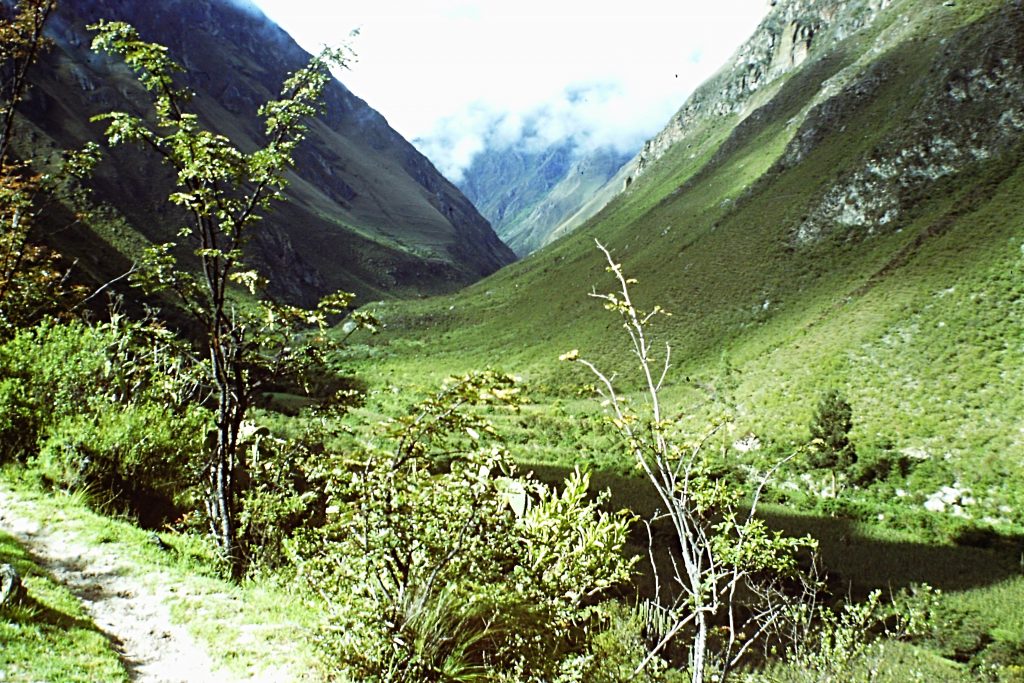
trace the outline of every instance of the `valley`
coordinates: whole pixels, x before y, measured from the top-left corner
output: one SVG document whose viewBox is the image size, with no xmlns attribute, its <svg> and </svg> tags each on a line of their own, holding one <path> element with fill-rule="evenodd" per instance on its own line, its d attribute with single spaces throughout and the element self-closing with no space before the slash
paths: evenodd
<svg viewBox="0 0 1024 683">
<path fill-rule="evenodd" d="M 637 153 L 493 150 L 477 158 L 456 188 L 366 105 L 334 80 L 325 91 L 326 118 L 313 120 L 288 172 L 286 196 L 245 252 L 270 287 L 227 290 L 237 348 L 242 414 L 231 433 L 238 499 L 229 502 L 241 555 L 224 552 L 208 474 L 225 440 L 223 377 L 210 369 L 221 330 L 181 306 L 172 317 L 146 308 L 169 301 L 117 283 L 130 311 L 6 327 L 0 351 L 0 430 L 8 501 L 71 489 L 76 520 L 88 506 L 144 522 L 153 515 L 183 574 L 209 577 L 214 606 L 198 615 L 179 607 L 173 614 L 223 667 L 296 679 L 273 665 L 283 649 L 228 651 L 212 615 L 241 574 L 245 620 L 280 619 L 318 680 L 644 681 L 1019 681 L 1024 670 L 1024 11 L 1013 0 L 776 0 L 753 35 Z M 174 1 L 151 17 L 127 0 L 65 0 L 19 127 L 20 153 L 31 158 L 99 135 L 82 121 L 122 100 L 140 112 L 147 94 L 113 55 L 87 56 L 83 25 L 110 11 L 156 34 L 187 67 L 200 120 L 251 153 L 262 143 L 257 120 L 233 115 L 232 105 L 267 99 L 290 66 L 259 62 L 259 46 L 275 42 L 299 66 L 304 58 L 286 34 L 219 0 Z M 115 218 L 50 232 L 47 243 L 102 284 L 190 218 L 165 200 L 175 175 L 139 148 L 111 145 L 95 172 L 93 191 Z M 314 307 L 317 298 L 340 287 L 356 293 L 356 312 Z M 182 272 L 229 257 L 179 245 Z M 31 618 L 0 606 L 0 636 Z M 244 25 L 244 40 L 207 40 L 227 25 Z M 0 563 L 20 561 L 14 546 L 0 545 Z M 246 79 L 219 82 L 222 62 Z M 231 625 L 247 634 L 275 624 Z M 244 337 L 267 320 L 267 337 Z M 138 564 L 167 563 L 142 552 Z"/>
</svg>

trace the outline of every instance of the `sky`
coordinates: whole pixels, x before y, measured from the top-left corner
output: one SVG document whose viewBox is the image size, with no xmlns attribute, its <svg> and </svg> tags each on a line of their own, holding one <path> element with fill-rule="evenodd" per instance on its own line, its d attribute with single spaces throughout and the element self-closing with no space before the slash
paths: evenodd
<svg viewBox="0 0 1024 683">
<path fill-rule="evenodd" d="M 583 151 L 607 146 L 631 154 L 663 127 L 693 89 L 724 65 L 738 46 L 750 35 L 768 10 L 768 0 L 362 0 L 252 0 L 308 51 L 348 42 L 357 58 L 339 77 L 348 88 L 382 114 L 399 133 L 416 144 L 450 180 L 458 182 L 476 154 L 488 148 L 538 149 L 570 139 Z"/>
</svg>

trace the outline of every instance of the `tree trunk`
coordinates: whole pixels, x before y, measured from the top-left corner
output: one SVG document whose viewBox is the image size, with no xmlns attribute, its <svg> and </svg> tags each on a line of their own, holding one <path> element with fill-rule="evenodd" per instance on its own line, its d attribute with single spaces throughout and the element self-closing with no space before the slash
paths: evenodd
<svg viewBox="0 0 1024 683">
<path fill-rule="evenodd" d="M 691 656 L 692 660 L 692 672 L 691 683 L 704 683 L 704 671 L 706 663 L 706 658 L 708 627 L 705 614 L 702 612 L 697 615 L 697 632 L 694 642 Z"/>
<path fill-rule="evenodd" d="M 215 369 L 219 395 L 217 419 L 217 440 L 207 486 L 207 503 L 213 534 L 221 554 L 228 565 L 232 579 L 241 579 L 245 569 L 244 558 L 237 534 L 236 524 L 238 500 L 237 484 L 235 475 L 238 464 L 238 433 L 245 415 L 245 406 L 232 391 L 231 387 L 221 380 L 228 374 L 222 369 Z"/>
</svg>

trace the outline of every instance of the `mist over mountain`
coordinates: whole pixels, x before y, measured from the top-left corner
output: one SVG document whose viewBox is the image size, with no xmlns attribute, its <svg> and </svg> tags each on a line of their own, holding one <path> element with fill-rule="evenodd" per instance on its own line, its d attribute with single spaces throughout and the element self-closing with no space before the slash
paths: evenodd
<svg viewBox="0 0 1024 683">
<path fill-rule="evenodd" d="M 338 288 L 357 292 L 363 299 L 450 291 L 469 284 L 515 259 L 471 203 L 375 111 L 336 81 L 325 92 L 325 114 L 313 122 L 307 140 L 296 150 L 296 171 L 289 175 L 288 202 L 277 205 L 260 229 L 250 256 L 268 273 L 278 295 L 303 304 Z M 144 113 L 149 99 L 124 66 L 107 56 L 91 53 L 87 25 L 101 18 L 133 23 L 145 39 L 167 45 L 171 55 L 185 67 L 182 81 L 197 93 L 192 105 L 204 123 L 250 149 L 261 143 L 262 126 L 256 115 L 259 104 L 276 96 L 285 76 L 304 65 L 310 56 L 247 0 L 171 0 L 155 3 L 138 0 L 64 0 L 50 27 L 56 45 L 34 73 L 35 86 L 25 112 L 39 147 L 70 148 L 101 139 L 103 124 L 88 124 L 90 116 L 121 108 Z M 100 165 L 93 183 L 98 199 L 109 204 L 146 243 L 173 239 L 182 217 L 165 204 L 171 174 L 153 155 L 134 147 L 108 149 L 108 160 Z M 79 258 L 98 279 L 116 274 L 114 251 L 126 251 L 116 236 L 88 234 L 83 229 L 54 236 L 64 254 Z"/>
<path fill-rule="evenodd" d="M 651 132 L 661 125 L 671 110 L 664 108 L 638 110 L 631 106 L 630 92 L 624 84 L 612 81 L 576 85 L 565 89 L 550 99 L 526 111 L 511 111 L 480 101 L 455 115 L 441 119 L 430 134 L 414 141 L 418 148 L 434 161 L 450 180 L 460 185 L 473 171 L 472 164 L 480 154 L 509 152 L 527 155 L 541 155 L 556 148 L 571 149 L 578 158 L 600 150 L 633 156 Z"/>
</svg>

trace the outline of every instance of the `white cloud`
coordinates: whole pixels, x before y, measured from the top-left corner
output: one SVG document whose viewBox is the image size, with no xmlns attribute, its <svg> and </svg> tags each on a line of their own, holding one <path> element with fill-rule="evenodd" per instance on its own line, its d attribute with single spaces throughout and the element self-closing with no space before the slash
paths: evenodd
<svg viewBox="0 0 1024 683">
<path fill-rule="evenodd" d="M 570 138 L 583 147 L 615 146 L 626 152 L 658 131 L 698 84 L 711 75 L 752 31 L 769 6 L 766 0 L 539 0 L 492 1 L 442 0 L 353 0 L 344 4 L 325 0 L 253 0 L 309 50 L 343 39 L 356 27 L 362 32 L 352 45 L 360 57 L 342 77 L 347 86 L 383 114 L 404 137 L 423 140 L 424 150 L 444 172 L 455 175 L 486 145 L 535 144 Z M 520 140 L 524 131 L 534 133 L 528 141 Z"/>
</svg>

